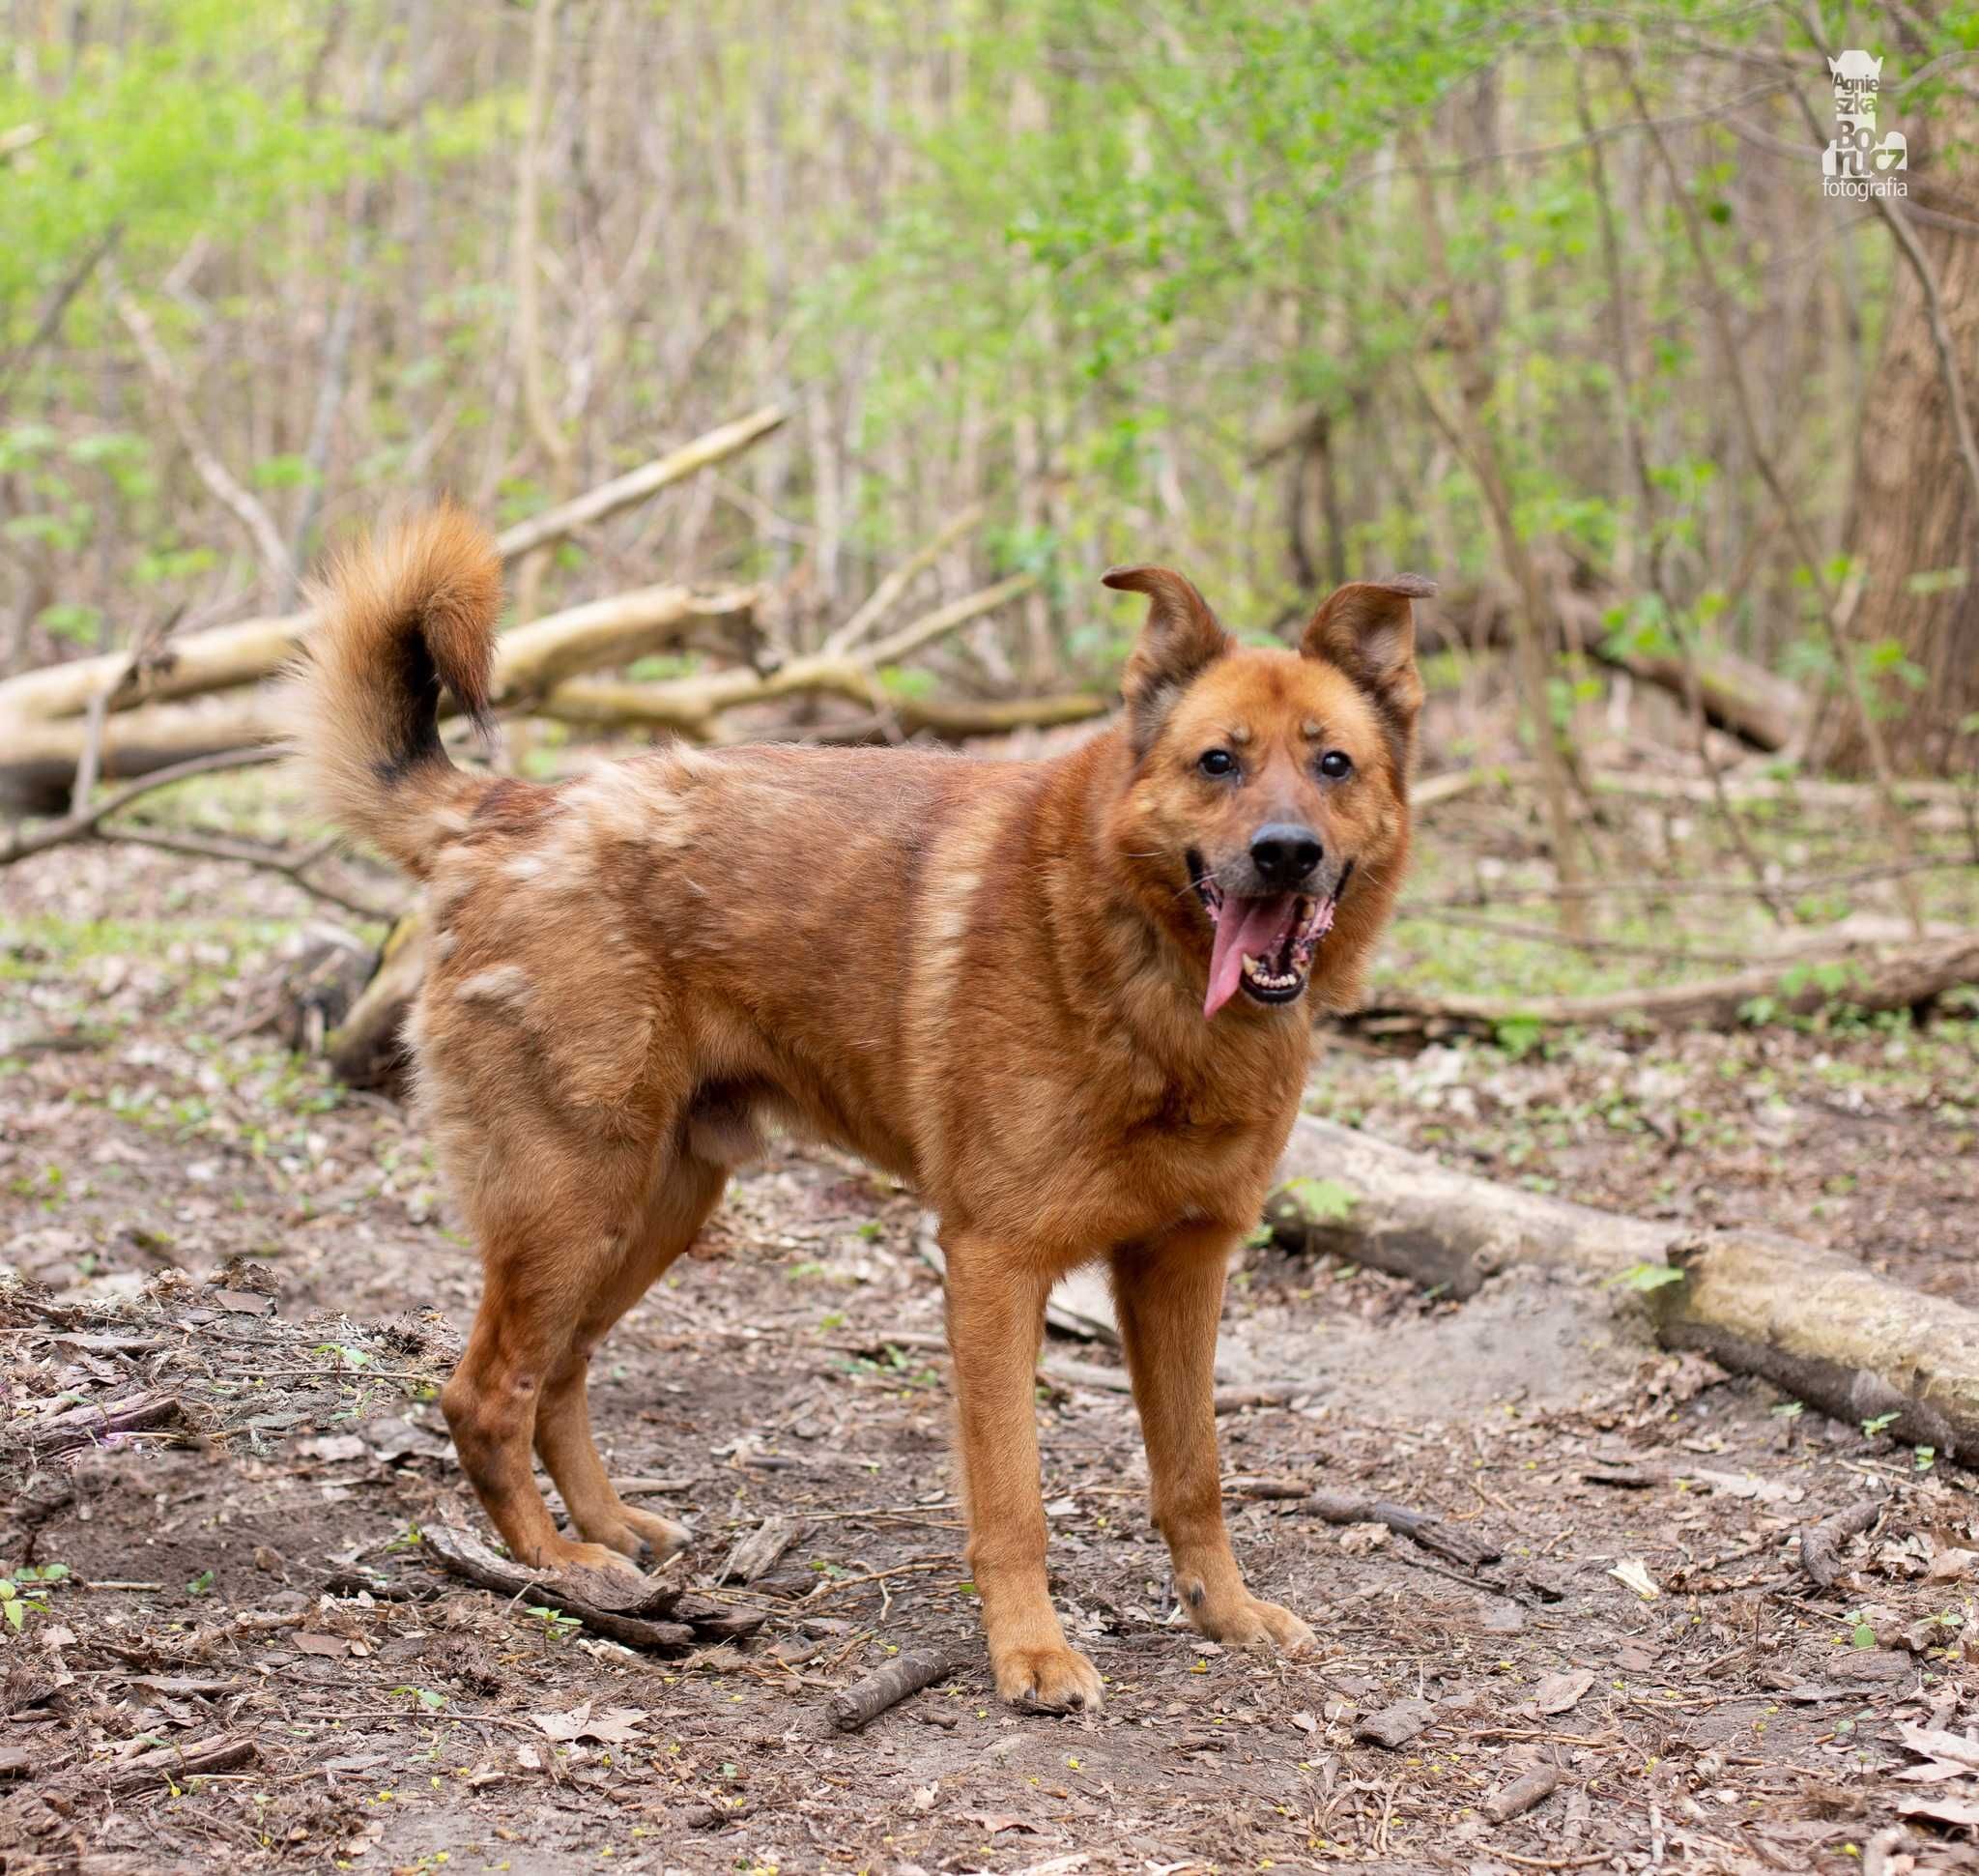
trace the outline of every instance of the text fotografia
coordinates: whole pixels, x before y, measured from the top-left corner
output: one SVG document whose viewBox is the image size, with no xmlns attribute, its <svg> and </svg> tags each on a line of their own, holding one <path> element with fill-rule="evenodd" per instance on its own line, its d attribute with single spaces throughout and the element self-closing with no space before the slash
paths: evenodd
<svg viewBox="0 0 1979 1876">
<path fill-rule="evenodd" d="M 1902 132 L 1892 130 L 1878 141 L 1877 103 L 1882 60 L 1852 48 L 1828 61 L 1835 98 L 1836 135 L 1822 153 L 1823 193 L 1831 197 L 1866 199 L 1872 196 L 1907 196 L 1908 185 L 1900 173 L 1907 167 L 1907 144 Z"/>
</svg>

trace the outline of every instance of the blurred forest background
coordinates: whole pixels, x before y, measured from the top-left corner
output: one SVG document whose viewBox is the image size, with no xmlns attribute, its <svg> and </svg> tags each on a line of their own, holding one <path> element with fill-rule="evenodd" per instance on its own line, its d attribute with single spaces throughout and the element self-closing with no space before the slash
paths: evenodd
<svg viewBox="0 0 1979 1876">
<path fill-rule="evenodd" d="M 14 809 L 80 811 L 99 782 L 248 744 L 268 728 L 248 691 L 288 640 L 214 631 L 295 615 L 306 567 L 359 526 L 445 489 L 509 528 L 513 621 L 556 628 L 514 649 L 511 760 L 551 766 L 573 735 L 979 735 L 1074 722 L 1103 710 L 1135 619 L 1094 588 L 1109 561 L 1159 559 L 1185 567 L 1241 631 L 1282 634 L 1329 584 L 1406 567 L 1444 583 L 1423 622 L 1437 695 L 1429 765 L 1520 761 L 1536 853 L 1577 936 L 1590 877 L 1643 861 L 1593 766 L 1662 767 L 1717 818 L 1718 846 L 1778 915 L 1793 875 L 1742 821 L 1779 778 L 1823 769 L 1865 782 L 1837 803 L 1879 860 L 1928 872 L 1906 778 L 1968 776 L 1979 724 L 1979 14 L 1953 6 L 1295 4 L 1267 0 L 949 0 L 945 3 L 349 0 L 328 5 L 11 0 L 0 128 L 0 773 Z M 1882 58 L 1878 127 L 1907 141 L 1904 198 L 1825 195 L 1821 153 L 1837 132 L 1827 56 L 1860 44 Z M 1897 893 L 1918 937 L 1928 909 L 1907 872 Z"/>
</svg>

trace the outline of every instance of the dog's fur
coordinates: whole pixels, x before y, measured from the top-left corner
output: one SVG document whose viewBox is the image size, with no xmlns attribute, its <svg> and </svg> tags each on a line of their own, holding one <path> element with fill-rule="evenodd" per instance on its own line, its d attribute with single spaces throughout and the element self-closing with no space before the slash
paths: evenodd
<svg viewBox="0 0 1979 1876">
<path fill-rule="evenodd" d="M 324 807 L 428 884 L 431 960 L 410 1030 L 427 1124 L 485 1258 L 486 1292 L 444 1405 L 464 1468 L 515 1557 L 557 1572 L 633 1568 L 678 1549 L 684 1531 L 617 1496 L 591 1440 L 586 1370 L 603 1336 L 687 1246 L 769 1119 L 836 1142 L 913 1183 L 940 1215 L 973 1573 L 999 1693 L 1048 1709 L 1098 1704 L 1099 1676 L 1065 1641 L 1048 1596 L 1032 1384 L 1047 1290 L 1074 1265 L 1106 1260 L 1147 1448 L 1153 1507 L 1190 1622 L 1219 1641 L 1309 1645 L 1305 1624 L 1246 1590 L 1222 1522 L 1211 1373 L 1228 1254 L 1254 1223 L 1305 1082 L 1311 1009 L 1351 1001 L 1401 879 L 1410 840 L 1405 788 L 1420 700 L 1410 603 L 1426 582 L 1345 586 L 1314 614 L 1298 649 L 1238 648 L 1187 579 L 1163 568 L 1116 569 L 1106 584 L 1147 594 L 1152 608 L 1126 673 L 1123 721 L 1067 756 L 1007 765 L 914 751 L 668 747 L 555 786 L 470 775 L 449 764 L 434 728 L 444 687 L 470 713 L 485 712 L 500 569 L 486 534 L 445 507 L 335 565 L 300 689 L 299 753 Z M 1325 848 L 1316 889 L 1339 896 L 1305 993 L 1276 1006 L 1243 995 L 1204 1017 L 1212 924 L 1200 880 L 1250 894 L 1248 841 L 1268 822 L 1306 826 Z M 563 1496 L 574 1536 L 559 1533 L 532 1478 L 531 1444 Z M 1215 746 L 1237 758 L 1234 774 L 1205 774 L 1200 757 Z M 1352 758 L 1346 780 L 1321 775 L 1323 751 Z"/>
</svg>

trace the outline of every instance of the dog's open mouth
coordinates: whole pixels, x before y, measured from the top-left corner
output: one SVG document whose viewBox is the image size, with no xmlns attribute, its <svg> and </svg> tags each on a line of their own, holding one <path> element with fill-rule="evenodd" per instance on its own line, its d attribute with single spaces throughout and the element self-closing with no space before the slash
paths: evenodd
<svg viewBox="0 0 1979 1876">
<path fill-rule="evenodd" d="M 1190 851 L 1188 858 L 1191 880 L 1215 929 L 1204 1015 L 1212 1019 L 1241 987 L 1252 999 L 1271 1005 L 1298 999 L 1306 987 L 1315 951 L 1334 922 L 1338 887 L 1325 895 L 1288 893 L 1257 896 L 1226 895 L 1216 883 L 1198 855 Z"/>
</svg>

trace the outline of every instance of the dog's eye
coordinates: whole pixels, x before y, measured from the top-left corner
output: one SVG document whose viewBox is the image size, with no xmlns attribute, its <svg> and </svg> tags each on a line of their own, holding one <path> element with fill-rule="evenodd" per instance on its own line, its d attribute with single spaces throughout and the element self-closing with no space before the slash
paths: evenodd
<svg viewBox="0 0 1979 1876">
<path fill-rule="evenodd" d="M 1331 750 L 1322 755 L 1318 764 L 1319 774 L 1331 780 L 1341 780 L 1352 774 L 1354 765 L 1350 757 L 1344 751 Z"/>
<path fill-rule="evenodd" d="M 1204 774 L 1215 777 L 1226 776 L 1237 768 L 1237 760 L 1229 750 L 1214 748 L 1203 753 L 1198 760 L 1198 767 Z"/>
</svg>

